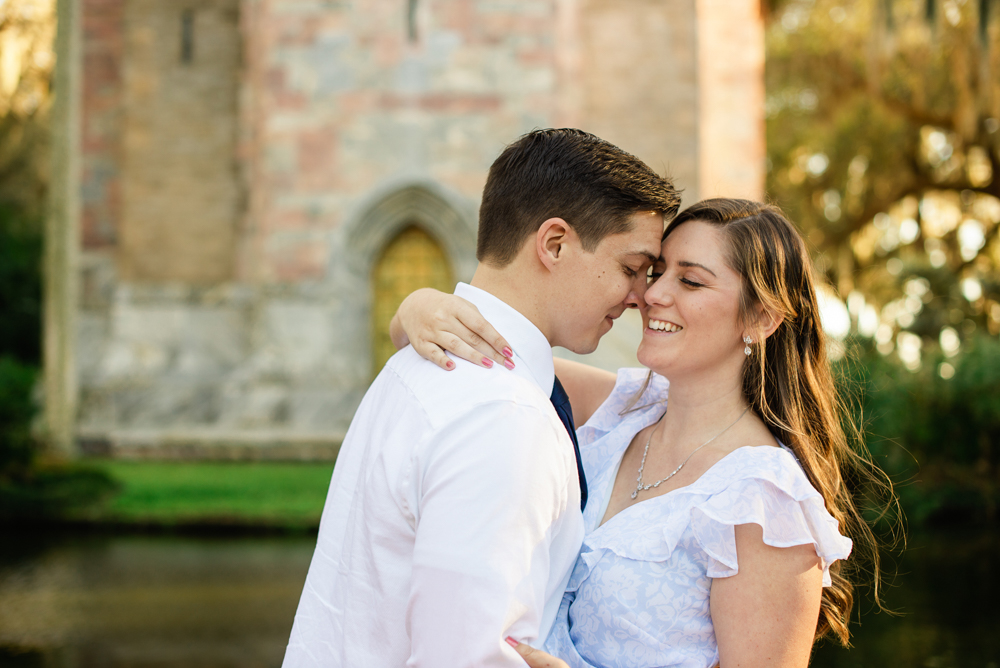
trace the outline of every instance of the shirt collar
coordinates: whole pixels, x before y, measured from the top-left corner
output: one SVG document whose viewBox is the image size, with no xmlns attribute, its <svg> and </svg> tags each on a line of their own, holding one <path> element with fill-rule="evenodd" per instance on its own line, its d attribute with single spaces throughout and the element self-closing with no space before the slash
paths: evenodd
<svg viewBox="0 0 1000 668">
<path fill-rule="evenodd" d="M 514 352 L 515 367 L 512 371 L 535 382 L 547 395 L 551 395 L 555 379 L 552 348 L 545 336 L 528 318 L 495 296 L 483 290 L 464 283 L 458 283 L 454 293 L 475 305 L 486 320 L 507 340 Z"/>
</svg>

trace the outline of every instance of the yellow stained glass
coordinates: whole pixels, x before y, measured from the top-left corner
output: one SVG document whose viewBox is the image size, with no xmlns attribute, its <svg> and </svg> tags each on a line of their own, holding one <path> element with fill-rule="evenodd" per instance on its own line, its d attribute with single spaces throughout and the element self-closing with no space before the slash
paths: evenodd
<svg viewBox="0 0 1000 668">
<path fill-rule="evenodd" d="M 430 287 L 450 293 L 454 287 L 453 276 L 447 259 L 442 249 L 431 236 L 418 227 L 412 226 L 403 230 L 386 248 L 374 268 L 372 284 L 374 292 L 373 305 L 373 330 L 374 374 L 378 373 L 389 358 L 396 352 L 389 335 L 389 324 L 399 305 L 410 292 L 423 287 Z"/>
</svg>

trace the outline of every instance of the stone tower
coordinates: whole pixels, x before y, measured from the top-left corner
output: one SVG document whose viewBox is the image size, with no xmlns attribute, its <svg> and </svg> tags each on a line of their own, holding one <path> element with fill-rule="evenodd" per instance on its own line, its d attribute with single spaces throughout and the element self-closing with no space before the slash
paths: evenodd
<svg viewBox="0 0 1000 668">
<path fill-rule="evenodd" d="M 685 190 L 685 203 L 716 194 L 760 198 L 763 187 L 763 27 L 758 0 L 82 0 L 60 23 L 68 95 L 67 130 L 58 136 L 80 168 L 67 171 L 52 230 L 78 257 L 54 274 L 47 327 L 65 335 L 65 354 L 51 357 L 47 386 L 50 425 L 66 424 L 67 446 L 122 455 L 307 457 L 332 455 L 383 354 L 376 333 L 399 294 L 419 285 L 467 280 L 475 269 L 476 210 L 488 168 L 505 144 L 532 128 L 571 126 L 586 129 L 637 155 Z M 633 359 L 635 327 L 618 325 L 595 357 L 599 364 L 614 365 Z"/>
</svg>

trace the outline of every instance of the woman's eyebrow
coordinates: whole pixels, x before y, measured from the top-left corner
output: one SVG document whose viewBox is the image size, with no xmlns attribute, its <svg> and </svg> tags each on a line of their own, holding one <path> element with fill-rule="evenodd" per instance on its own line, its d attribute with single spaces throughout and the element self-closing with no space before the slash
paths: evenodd
<svg viewBox="0 0 1000 668">
<path fill-rule="evenodd" d="M 695 262 L 685 261 L 679 261 L 677 264 L 682 267 L 698 267 L 703 269 L 711 274 L 715 277 L 718 277 L 712 270 L 705 266 L 701 264 Z"/>
</svg>

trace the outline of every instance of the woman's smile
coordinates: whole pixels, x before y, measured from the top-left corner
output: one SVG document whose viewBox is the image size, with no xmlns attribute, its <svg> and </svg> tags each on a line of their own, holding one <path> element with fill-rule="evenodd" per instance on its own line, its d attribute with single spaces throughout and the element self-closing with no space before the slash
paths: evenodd
<svg viewBox="0 0 1000 668">
<path fill-rule="evenodd" d="M 648 322 L 647 329 L 657 333 L 664 333 L 669 334 L 678 332 L 684 328 L 679 325 L 666 320 L 659 320 L 650 318 Z"/>
</svg>

